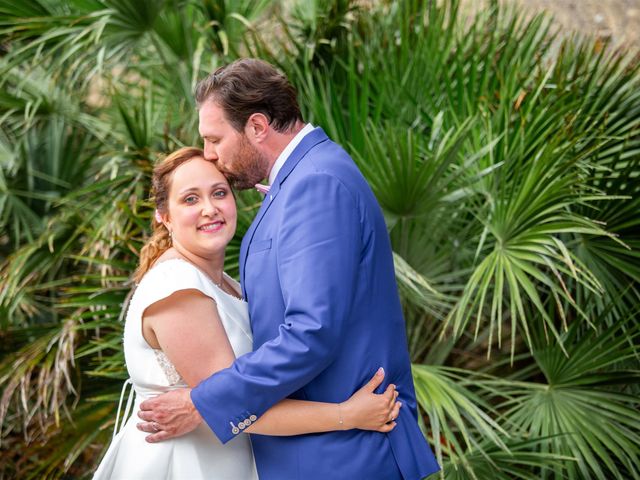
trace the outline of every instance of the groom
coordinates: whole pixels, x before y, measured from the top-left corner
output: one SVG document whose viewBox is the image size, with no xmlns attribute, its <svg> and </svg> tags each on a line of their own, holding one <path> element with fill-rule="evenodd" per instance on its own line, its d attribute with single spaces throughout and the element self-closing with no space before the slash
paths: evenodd
<svg viewBox="0 0 640 480">
<path fill-rule="evenodd" d="M 440 469 L 419 428 L 404 323 L 395 280 L 391 248 L 382 213 L 372 191 L 348 154 L 321 130 L 303 122 L 295 92 L 289 81 L 269 64 L 259 60 L 243 59 L 221 68 L 198 84 L 196 95 L 199 111 L 199 129 L 204 141 L 205 158 L 213 161 L 236 189 L 248 189 L 267 177 L 270 188 L 256 217 L 243 239 L 240 260 L 240 272 L 244 298 L 248 301 L 254 340 L 254 351 L 237 359 L 231 367 L 215 374 L 193 389 L 174 392 L 143 402 L 139 416 L 147 422 L 160 422 L 163 430 L 148 437 L 148 441 L 158 441 L 187 433 L 203 419 L 223 443 L 233 438 L 284 397 L 329 402 L 342 402 L 365 383 L 379 366 L 385 367 L 386 379 L 396 384 L 403 407 L 391 433 L 353 430 L 287 437 L 251 435 L 260 480 L 380 479 L 419 480 Z M 140 428 L 150 432 L 152 423 L 143 423 Z"/>
</svg>

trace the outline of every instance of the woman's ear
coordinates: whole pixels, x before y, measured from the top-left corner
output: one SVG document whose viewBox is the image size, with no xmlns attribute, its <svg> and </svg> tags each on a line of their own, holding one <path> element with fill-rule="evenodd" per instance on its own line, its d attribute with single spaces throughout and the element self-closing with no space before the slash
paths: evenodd
<svg viewBox="0 0 640 480">
<path fill-rule="evenodd" d="M 158 222 L 163 224 L 168 231 L 170 232 L 172 231 L 171 222 L 168 213 L 163 214 L 156 210 L 155 213 L 155 218 Z"/>
</svg>

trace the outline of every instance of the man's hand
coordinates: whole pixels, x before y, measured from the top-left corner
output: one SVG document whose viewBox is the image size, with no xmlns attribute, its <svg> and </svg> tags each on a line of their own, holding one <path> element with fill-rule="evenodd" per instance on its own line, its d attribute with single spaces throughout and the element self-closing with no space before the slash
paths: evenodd
<svg viewBox="0 0 640 480">
<path fill-rule="evenodd" d="M 151 434 L 146 437 L 147 442 L 153 443 L 181 436 L 192 431 L 202 422 L 202 418 L 191 401 L 190 395 L 191 389 L 186 388 L 172 391 L 145 401 L 140 405 L 139 417 L 146 422 L 136 424 L 138 429 Z"/>
</svg>

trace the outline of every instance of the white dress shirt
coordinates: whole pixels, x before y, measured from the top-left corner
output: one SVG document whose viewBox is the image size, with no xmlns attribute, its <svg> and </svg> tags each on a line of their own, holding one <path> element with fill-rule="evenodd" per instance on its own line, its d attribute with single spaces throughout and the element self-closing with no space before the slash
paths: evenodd
<svg viewBox="0 0 640 480">
<path fill-rule="evenodd" d="M 269 185 L 272 185 L 278 173 L 287 159 L 305 136 L 315 129 L 314 125 L 307 123 L 296 135 L 289 143 L 277 158 L 269 174 L 268 181 Z"/>
</svg>

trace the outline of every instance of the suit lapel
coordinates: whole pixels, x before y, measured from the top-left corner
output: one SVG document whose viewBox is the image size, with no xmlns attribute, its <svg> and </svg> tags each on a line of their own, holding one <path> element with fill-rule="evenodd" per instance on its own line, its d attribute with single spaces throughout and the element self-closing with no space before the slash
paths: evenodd
<svg viewBox="0 0 640 480">
<path fill-rule="evenodd" d="M 245 277 L 245 270 L 249 247 L 256 230 L 270 206 L 273 202 L 280 190 L 282 185 L 289 175 L 298 164 L 303 157 L 316 145 L 329 139 L 321 128 L 316 128 L 307 134 L 293 151 L 280 170 L 269 192 L 266 194 L 262 204 L 257 214 L 242 240 L 240 260 L 240 273 L 243 295 L 246 300 Z"/>
<path fill-rule="evenodd" d="M 280 170 L 274 182 L 274 187 L 277 187 L 278 191 L 282 184 L 304 156 L 308 153 L 308 151 L 318 144 L 327 140 L 328 140 L 328 137 L 321 127 L 317 127 L 306 135 L 293 151 Z"/>
</svg>

